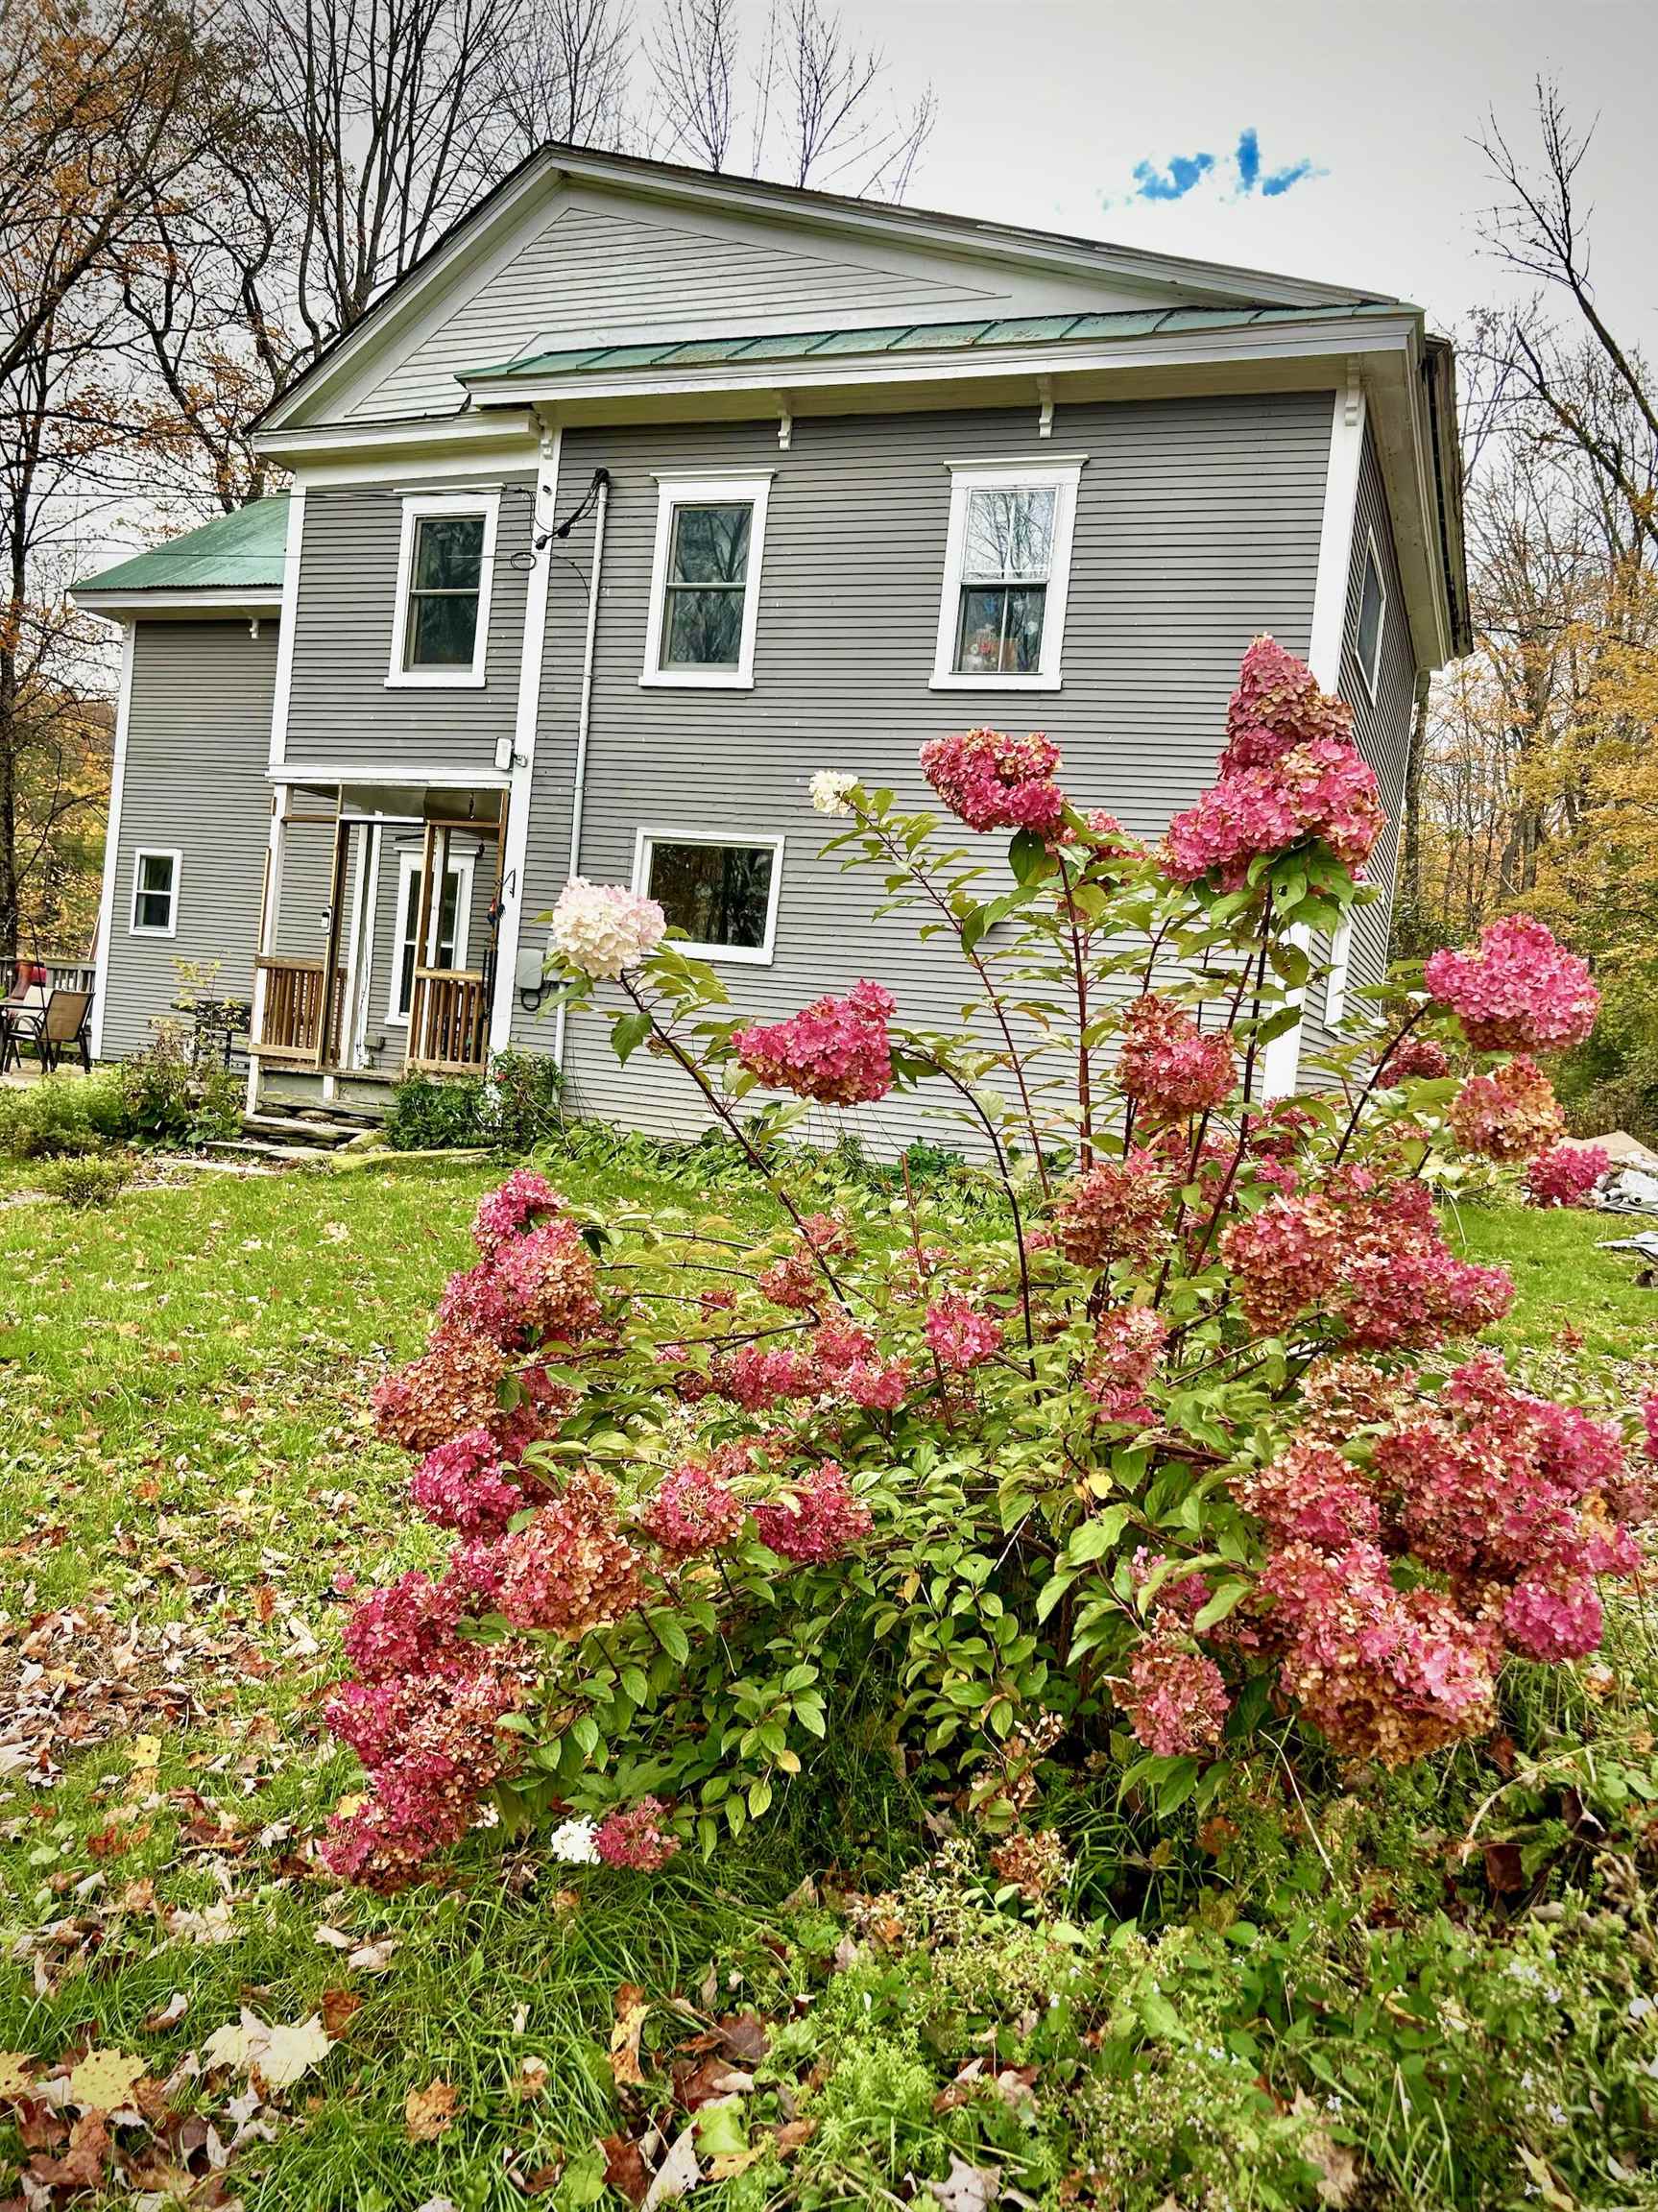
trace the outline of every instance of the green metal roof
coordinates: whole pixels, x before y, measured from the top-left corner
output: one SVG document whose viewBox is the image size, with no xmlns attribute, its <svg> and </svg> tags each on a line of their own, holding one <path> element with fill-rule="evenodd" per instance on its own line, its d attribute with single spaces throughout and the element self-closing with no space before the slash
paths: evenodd
<svg viewBox="0 0 1658 2212">
<path fill-rule="evenodd" d="M 206 589 L 269 591 L 282 585 L 289 500 L 285 493 L 260 499 L 82 580 L 76 590 L 101 593 Z"/>
<path fill-rule="evenodd" d="M 565 376 L 661 366 L 713 366 L 773 360 L 887 354 L 920 350 L 961 351 L 1022 345 L 1146 337 L 1162 331 L 1190 331 L 1399 314 L 1397 304 L 1357 298 L 1353 301 L 1319 307 L 1173 307 L 951 322 L 941 324 L 683 340 L 548 351 L 462 373 L 462 380 Z"/>
</svg>

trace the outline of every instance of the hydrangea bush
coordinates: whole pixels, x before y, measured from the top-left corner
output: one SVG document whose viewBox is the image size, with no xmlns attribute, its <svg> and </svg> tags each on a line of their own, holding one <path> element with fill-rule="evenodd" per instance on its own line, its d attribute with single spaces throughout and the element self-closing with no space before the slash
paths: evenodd
<svg viewBox="0 0 1658 2212">
<path fill-rule="evenodd" d="M 913 1025 L 878 980 L 758 1024 L 730 1007 L 722 976 L 677 947 L 656 905 L 617 887 L 569 885 L 553 930 L 570 998 L 607 997 L 618 1056 L 648 1050 L 695 1086 L 771 1195 L 769 1234 L 689 1213 L 579 1213 L 536 1172 L 517 1171 L 478 1211 L 476 1262 L 448 1283 L 427 1353 L 376 1393 L 381 1429 L 414 1455 L 413 1503 L 453 1538 L 447 1567 L 373 1591 L 345 1630 L 353 1673 L 328 1710 L 372 1785 L 328 1842 L 338 1871 L 382 1886 L 408 1880 L 491 1809 L 545 1823 L 560 1857 L 648 1869 L 759 1820 L 833 1730 L 882 1734 L 923 1781 L 962 1791 L 993 1832 L 1013 1827 L 1042 1760 L 1091 1766 L 1166 1811 L 1211 1794 L 1227 1763 L 1316 1736 L 1341 1759 L 1403 1762 L 1490 1729 L 1504 1661 L 1563 1662 L 1595 1649 L 1606 1584 L 1636 1571 L 1658 1411 L 1625 1425 L 1528 1394 L 1470 1341 L 1510 1303 L 1507 1276 L 1459 1260 L 1442 1234 L 1431 1185 L 1461 1147 L 1525 1169 L 1542 1204 L 1581 1195 L 1594 1155 L 1573 1155 L 1534 1052 L 1581 1039 L 1597 1010 L 1588 972 L 1533 922 L 1494 924 L 1474 950 L 1435 956 L 1423 985 L 1334 1051 L 1307 1096 L 1264 1095 L 1268 1046 L 1299 1019 L 1310 956 L 1356 903 L 1382 813 L 1344 708 L 1269 638 L 1245 657 L 1216 784 L 1151 848 L 1066 796 L 1056 746 L 979 729 L 926 745 L 921 766 L 948 813 L 913 812 L 837 769 L 813 780 L 834 849 L 965 967 L 972 1021 L 956 1031 Z M 809 1212 L 792 1189 L 785 1138 L 804 1114 L 918 1093 L 961 1118 L 987 1199 L 964 1210 L 909 1188 Z"/>
</svg>

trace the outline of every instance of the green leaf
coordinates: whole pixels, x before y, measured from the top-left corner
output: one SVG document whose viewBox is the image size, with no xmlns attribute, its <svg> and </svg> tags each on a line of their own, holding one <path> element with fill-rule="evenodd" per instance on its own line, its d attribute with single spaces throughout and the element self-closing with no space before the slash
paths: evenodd
<svg viewBox="0 0 1658 2212">
<path fill-rule="evenodd" d="M 620 1064 L 625 1064 L 631 1055 L 650 1034 L 652 1025 L 650 1016 L 642 1011 L 617 1017 L 612 1025 L 612 1044 Z"/>
<path fill-rule="evenodd" d="M 1213 1595 L 1199 1610 L 1192 1622 L 1192 1632 L 1198 1635 L 1228 1617 L 1253 1587 L 1246 1581 L 1235 1579 L 1221 1582 Z"/>
</svg>

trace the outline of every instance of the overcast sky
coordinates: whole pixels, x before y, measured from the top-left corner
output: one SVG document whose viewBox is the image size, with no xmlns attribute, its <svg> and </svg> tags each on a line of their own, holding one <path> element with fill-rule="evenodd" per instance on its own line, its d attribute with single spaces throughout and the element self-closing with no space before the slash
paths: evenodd
<svg viewBox="0 0 1658 2212">
<path fill-rule="evenodd" d="M 1420 302 L 1439 328 L 1513 284 L 1478 249 L 1475 223 L 1492 189 L 1473 138 L 1493 108 L 1513 142 L 1532 153 L 1531 82 L 1539 72 L 1557 74 L 1575 120 L 1600 119 L 1582 179 L 1595 211 L 1595 272 L 1604 305 L 1646 350 L 1658 355 L 1658 137 L 1650 123 L 1658 16 L 1651 0 L 1171 0 L 1114 6 L 1079 0 L 844 0 L 847 20 L 884 49 L 897 90 L 932 79 L 941 117 L 909 197 L 916 204 L 1087 233 L 1136 245 L 1371 287 Z"/>
</svg>

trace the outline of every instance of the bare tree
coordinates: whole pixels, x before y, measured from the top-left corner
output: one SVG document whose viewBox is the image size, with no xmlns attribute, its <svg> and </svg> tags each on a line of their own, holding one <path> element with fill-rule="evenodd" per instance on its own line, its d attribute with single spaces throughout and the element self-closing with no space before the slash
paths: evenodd
<svg viewBox="0 0 1658 2212">
<path fill-rule="evenodd" d="M 1600 310 L 1594 285 L 1588 226 L 1592 210 L 1580 206 L 1576 183 L 1594 133 L 1574 130 L 1557 84 L 1539 78 L 1535 87 L 1541 167 L 1521 160 L 1492 115 L 1479 144 L 1504 193 L 1486 218 L 1485 234 L 1492 251 L 1514 271 L 1570 298 L 1587 352 L 1557 336 L 1542 307 L 1542 295 L 1500 324 L 1491 344 L 1497 369 L 1516 394 L 1544 413 L 1560 438 L 1576 447 L 1624 506 L 1633 528 L 1650 549 L 1658 550 L 1658 386 L 1638 352 L 1619 339 Z"/>
<path fill-rule="evenodd" d="M 774 0 L 762 33 L 758 58 L 743 90 L 742 30 L 736 0 L 669 0 L 648 54 L 660 109 L 660 139 L 664 148 L 718 172 L 743 164 L 753 175 L 777 174 L 797 185 L 838 183 L 853 191 L 901 198 L 932 126 L 936 103 L 928 86 L 906 115 L 886 98 L 886 65 L 877 49 L 857 47 L 837 13 L 814 0 Z"/>
<path fill-rule="evenodd" d="M 613 0 L 521 0 L 507 38 L 493 58 L 493 97 L 511 129 L 501 150 L 506 158 L 521 156 L 549 142 L 565 142 L 602 151 L 623 147 L 632 133 L 629 105 L 631 30 Z"/>
</svg>

